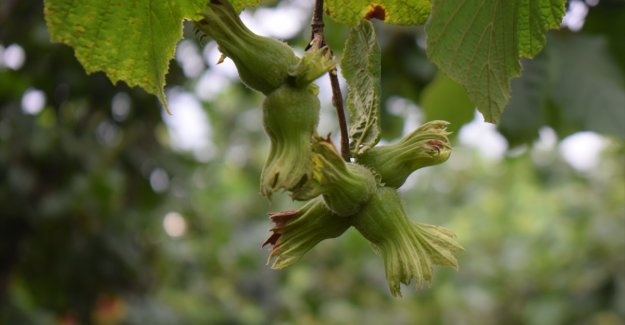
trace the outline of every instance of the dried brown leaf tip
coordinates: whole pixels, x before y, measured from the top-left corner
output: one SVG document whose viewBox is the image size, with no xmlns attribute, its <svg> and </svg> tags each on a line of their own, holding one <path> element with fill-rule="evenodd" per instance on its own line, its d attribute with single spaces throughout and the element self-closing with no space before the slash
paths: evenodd
<svg viewBox="0 0 625 325">
<path fill-rule="evenodd" d="M 378 19 L 379 20 L 384 21 L 386 17 L 386 12 L 385 8 L 381 5 L 377 4 L 373 4 L 369 5 L 368 10 L 364 18 L 368 20 L 374 19 Z"/>
</svg>

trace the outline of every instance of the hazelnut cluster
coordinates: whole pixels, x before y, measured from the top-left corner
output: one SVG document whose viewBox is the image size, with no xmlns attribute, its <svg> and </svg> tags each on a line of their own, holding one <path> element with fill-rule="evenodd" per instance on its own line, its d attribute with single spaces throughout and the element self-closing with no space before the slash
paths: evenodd
<svg viewBox="0 0 625 325">
<path fill-rule="evenodd" d="M 458 268 L 454 252 L 462 250 L 451 231 L 441 227 L 413 222 L 406 215 L 397 190 L 411 173 L 420 168 L 442 163 L 450 156 L 451 150 L 446 129 L 447 121 L 430 121 L 394 144 L 374 147 L 360 154 L 350 162 L 345 162 L 329 139 L 320 137 L 316 131 L 319 120 L 319 103 L 316 86 L 311 82 L 336 66 L 326 48 L 313 48 L 300 59 L 286 43 L 254 34 L 242 23 L 237 13 L 226 0 L 211 0 L 202 14 L 203 19 L 197 23 L 199 29 L 217 42 L 221 52 L 235 63 L 242 82 L 249 87 L 266 95 L 262 105 L 264 128 L 271 142 L 270 152 L 262 170 L 260 192 L 269 199 L 276 191 L 288 191 L 294 200 L 307 201 L 301 209 L 268 214 L 275 225 L 264 245 L 272 245 L 269 261 L 273 268 L 280 269 L 293 264 L 322 240 L 338 237 L 352 226 L 366 238 L 383 258 L 390 292 L 395 296 L 401 296 L 400 283 L 408 284 L 414 279 L 418 287 L 431 281 L 433 264 Z"/>
</svg>

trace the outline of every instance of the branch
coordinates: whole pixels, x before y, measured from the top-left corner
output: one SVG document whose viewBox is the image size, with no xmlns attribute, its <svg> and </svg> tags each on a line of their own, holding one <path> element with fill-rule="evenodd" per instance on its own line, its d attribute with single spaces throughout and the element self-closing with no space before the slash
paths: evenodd
<svg viewBox="0 0 625 325">
<path fill-rule="evenodd" d="M 349 138 L 343 103 L 343 99 L 337 75 L 337 69 L 334 68 L 329 71 L 329 76 L 331 84 L 333 96 L 332 101 L 336 111 L 339 124 L 341 143 L 340 147 L 341 155 L 345 161 L 350 161 Z M 323 0 L 316 0 L 311 25 L 312 30 L 311 35 L 311 40 L 306 50 L 314 46 L 320 48 L 327 45 L 325 41 L 323 17 Z M 331 51 L 328 46 L 328 50 Z"/>
</svg>

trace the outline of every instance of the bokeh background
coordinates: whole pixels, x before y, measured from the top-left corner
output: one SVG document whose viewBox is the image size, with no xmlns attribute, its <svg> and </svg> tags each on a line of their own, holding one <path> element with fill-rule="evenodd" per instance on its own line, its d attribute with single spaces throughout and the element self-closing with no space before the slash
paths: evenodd
<svg viewBox="0 0 625 325">
<path fill-rule="evenodd" d="M 276 272 L 266 265 L 268 250 L 260 247 L 271 225 L 265 213 L 299 206 L 285 195 L 276 195 L 271 203 L 259 195 L 258 178 L 269 146 L 261 124 L 260 95 L 242 87 L 230 62 L 215 66 L 219 53 L 214 42 L 195 38 L 192 25 L 185 26 L 186 39 L 180 43 L 168 77 L 167 93 L 172 115 L 165 114 L 155 98 L 123 84 L 112 85 L 101 72 L 87 76 L 68 46 L 50 43 L 40 0 L 0 1 L 0 324 L 625 324 L 625 106 L 625 42 L 625 2 L 618 0 L 571 1 L 562 29 L 550 33 L 547 48 L 535 61 L 524 62 L 529 75 L 513 81 L 513 100 L 499 127 L 485 123 L 466 100 L 462 89 L 439 75 L 425 54 L 423 29 L 376 25 L 383 53 L 382 116 L 384 141 L 391 142 L 429 119 L 444 118 L 452 121 L 454 152 L 447 163 L 417 171 L 400 190 L 410 218 L 454 229 L 466 251 L 459 254 L 460 271 L 438 268 L 430 288 L 403 287 L 403 299 L 392 299 L 386 285 L 382 260 L 356 231 L 350 231 L 338 239 L 322 242 L 293 267 Z M 256 32 L 282 39 L 302 51 L 307 42 L 312 1 L 267 1 L 262 8 L 243 12 L 244 21 Z M 320 133 L 338 134 L 326 78 L 320 79 L 322 110 Z M 339 56 L 347 30 L 327 19 L 328 41 Z M 546 65 L 561 72 L 546 84 L 535 72 Z M 532 96 L 547 89 L 554 94 L 537 105 Z"/>
</svg>

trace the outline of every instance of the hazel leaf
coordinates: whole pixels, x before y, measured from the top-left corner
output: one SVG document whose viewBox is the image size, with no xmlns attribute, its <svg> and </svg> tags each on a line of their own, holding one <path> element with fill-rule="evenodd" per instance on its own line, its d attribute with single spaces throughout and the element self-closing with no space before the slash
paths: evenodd
<svg viewBox="0 0 625 325">
<path fill-rule="evenodd" d="M 359 25 L 351 30 L 348 37 L 340 64 L 342 72 L 348 86 L 347 107 L 350 117 L 350 149 L 353 156 L 358 156 L 377 144 L 380 138 L 379 112 L 380 106 L 380 93 L 381 55 L 374 28 L 372 23 L 368 21 L 362 21 Z"/>
<path fill-rule="evenodd" d="M 464 86 L 470 98 L 488 122 L 497 123 L 504 108 L 509 100 L 511 91 L 510 79 L 521 74 L 521 66 L 519 61 L 521 57 L 531 58 L 541 50 L 545 41 L 545 34 L 547 30 L 559 27 L 564 13 L 565 0 L 529 0 L 517 1 L 471 0 L 453 1 L 433 0 L 431 18 L 426 27 L 428 56 L 448 77 Z"/>
<path fill-rule="evenodd" d="M 206 4 L 206 0 L 172 0 L 168 1 L 138 0 L 134 1 L 114 0 L 103 1 L 95 0 L 46 0 L 44 10 L 52 41 L 63 43 L 74 48 L 76 57 L 88 73 L 103 71 L 112 82 L 125 81 L 130 87 L 139 86 L 149 93 L 156 95 L 166 108 L 166 102 L 164 92 L 165 78 L 168 72 L 169 61 L 173 58 L 176 44 L 182 37 L 182 22 L 186 19 L 196 19 L 199 13 Z M 259 0 L 239 0 L 231 2 L 237 9 L 258 4 Z"/>
</svg>

